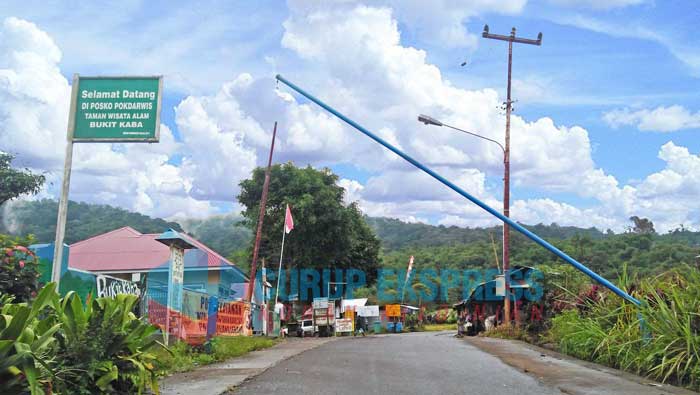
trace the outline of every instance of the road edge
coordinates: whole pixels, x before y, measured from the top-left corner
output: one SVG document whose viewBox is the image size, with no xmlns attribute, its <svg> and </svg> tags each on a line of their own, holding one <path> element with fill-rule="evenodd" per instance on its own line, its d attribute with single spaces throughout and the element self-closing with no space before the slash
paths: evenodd
<svg viewBox="0 0 700 395">
<path fill-rule="evenodd" d="M 237 388 L 281 363 L 289 359 L 326 344 L 339 339 L 338 337 L 328 337 L 326 338 L 320 338 L 326 340 L 316 342 L 309 347 L 304 348 L 276 360 L 272 363 L 247 374 L 245 378 L 236 384 L 230 386 L 225 390 L 216 395 L 222 395 L 233 394 Z M 274 350 L 279 345 L 285 344 L 284 342 L 277 345 L 260 351 Z M 226 362 L 229 363 L 234 362 L 235 358 Z"/>
<path fill-rule="evenodd" d="M 519 361 L 507 347 L 520 347 L 525 348 L 533 352 L 542 357 L 548 357 L 555 360 L 566 361 L 582 367 L 607 374 L 650 388 L 654 388 L 665 391 L 671 394 L 684 395 L 699 394 L 688 389 L 658 382 L 635 374 L 592 362 L 583 360 L 529 343 L 518 340 L 495 338 L 477 336 L 475 337 L 463 337 L 462 340 L 484 352 L 497 357 L 504 363 L 541 381 L 552 384 L 552 380 L 545 378 L 534 373 L 530 365 L 525 365 L 523 361 Z M 537 364 L 543 362 L 530 357 L 527 362 Z"/>
</svg>

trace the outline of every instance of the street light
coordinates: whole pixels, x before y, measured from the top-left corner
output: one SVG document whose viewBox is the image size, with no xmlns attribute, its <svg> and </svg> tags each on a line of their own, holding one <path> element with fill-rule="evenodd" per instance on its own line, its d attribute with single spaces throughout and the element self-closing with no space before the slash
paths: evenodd
<svg viewBox="0 0 700 395">
<path fill-rule="evenodd" d="M 503 212 L 506 217 L 509 213 L 509 173 L 508 152 L 503 145 L 499 142 L 490 138 L 474 133 L 449 125 L 429 116 L 422 114 L 418 116 L 418 121 L 424 123 L 425 125 L 442 126 L 492 142 L 498 145 L 501 149 L 503 153 L 504 173 L 504 191 Z M 506 285 L 505 289 L 504 304 L 504 319 L 506 323 L 510 323 L 510 303 L 509 294 L 510 296 L 508 273 L 509 267 L 506 259 L 508 255 L 508 246 L 509 242 L 507 225 L 503 223 L 503 250 L 504 254 L 503 265 L 504 281 Z"/>
<path fill-rule="evenodd" d="M 505 154 L 505 149 L 501 143 L 497 141 L 487 137 L 474 133 L 452 126 L 444 123 L 436 119 L 426 115 L 422 114 L 418 116 L 418 121 L 424 123 L 425 125 L 442 126 L 450 128 L 457 131 L 477 137 L 494 143 L 498 145 Z"/>
</svg>

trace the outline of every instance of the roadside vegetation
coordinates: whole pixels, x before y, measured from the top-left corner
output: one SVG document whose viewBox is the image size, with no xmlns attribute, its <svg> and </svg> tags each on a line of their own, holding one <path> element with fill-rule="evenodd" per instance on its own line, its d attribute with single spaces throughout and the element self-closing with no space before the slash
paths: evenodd
<svg viewBox="0 0 700 395">
<path fill-rule="evenodd" d="M 139 299 L 133 295 L 118 295 L 114 298 L 100 298 L 84 301 L 72 291 L 60 298 L 55 283 L 49 283 L 42 288 L 38 286 L 39 273 L 36 256 L 26 246 L 32 242 L 32 238 L 15 238 L 0 234 L 0 394 L 89 394 L 100 393 L 109 394 L 158 392 L 158 378 L 169 373 L 189 370 L 197 366 L 220 361 L 274 345 L 276 340 L 254 337 L 215 338 L 202 347 L 193 347 L 181 342 L 169 349 L 160 342 L 161 337 L 156 326 L 148 324 L 133 313 Z"/>
<path fill-rule="evenodd" d="M 199 366 L 221 361 L 253 351 L 273 346 L 278 340 L 258 337 L 222 337 L 214 338 L 202 346 L 193 347 L 182 341 L 167 349 L 159 340 L 158 328 L 136 317 L 133 311 L 138 299 L 135 295 L 118 295 L 114 298 L 98 298 L 84 303 L 77 294 L 70 292 L 61 299 L 56 292 L 55 283 L 49 283 L 27 302 L 16 302 L 14 296 L 7 294 L 0 295 L 0 394 L 39 394 L 58 393 L 73 394 L 158 392 L 158 377 L 172 373 L 186 371 Z"/>
<path fill-rule="evenodd" d="M 485 336 L 522 340 L 546 346 L 575 357 L 628 371 L 658 381 L 687 387 L 694 390 L 700 390 L 700 269 L 683 264 L 679 267 L 651 277 L 629 276 L 625 267 L 617 279 L 617 285 L 644 303 L 640 308 L 597 285 L 593 285 L 580 274 L 564 267 L 556 275 L 552 269 L 545 299 L 547 312 L 544 321 L 517 328 L 502 326 L 487 332 Z"/>
<path fill-rule="evenodd" d="M 280 340 L 263 337 L 257 337 L 238 336 L 234 337 L 215 337 L 208 342 L 201 346 L 192 346 L 185 342 L 179 342 L 174 345 L 169 347 L 169 350 L 156 350 L 159 373 L 163 375 L 191 370 L 197 367 L 223 361 L 243 355 L 249 352 L 263 349 L 271 347 L 278 343 Z"/>
<path fill-rule="evenodd" d="M 446 324 L 424 324 L 421 328 L 421 330 L 426 331 L 441 331 L 452 330 L 456 331 L 457 329 L 457 324 L 454 323 L 450 324 L 444 323 Z"/>
<path fill-rule="evenodd" d="M 689 387 L 696 390 L 700 390 L 700 270 L 694 267 L 684 266 L 653 277 L 643 279 L 620 276 L 619 285 L 643 302 L 643 307 L 639 308 L 603 290 L 591 294 L 574 308 L 566 310 L 551 319 L 551 327 L 545 336 L 563 352 L 584 359 L 626 370 L 663 382 L 668 382 Z"/>
<path fill-rule="evenodd" d="M 31 393 L 31 395 L 49 393 L 81 394 L 104 393 L 142 393 L 148 390 L 158 393 L 158 383 L 154 363 L 156 357 L 151 350 L 164 346 L 152 337 L 158 328 L 140 321 L 132 312 L 138 297 L 131 295 L 119 295 L 114 298 L 98 298 L 84 304 L 73 291 L 60 299 L 57 293 L 55 283 L 48 283 L 31 302 L 14 303 L 12 295 L 0 295 L 0 393 L 7 394 Z"/>
</svg>

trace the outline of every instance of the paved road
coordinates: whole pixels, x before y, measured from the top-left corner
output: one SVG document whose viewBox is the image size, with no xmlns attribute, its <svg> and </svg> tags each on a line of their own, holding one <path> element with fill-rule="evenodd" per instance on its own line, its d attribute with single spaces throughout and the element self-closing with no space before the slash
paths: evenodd
<svg viewBox="0 0 700 395">
<path fill-rule="evenodd" d="M 333 338 L 289 338 L 274 347 L 249 353 L 237 358 L 214 364 L 202 366 L 192 371 L 172 375 L 160 381 L 160 395 L 218 395 L 275 365 L 293 356 L 304 352 L 336 339 Z"/>
<path fill-rule="evenodd" d="M 270 394 L 274 393 L 295 394 L 427 394 L 431 393 L 488 395 L 507 394 L 562 394 L 558 389 L 546 387 L 534 378 L 503 363 L 500 359 L 484 352 L 453 336 L 452 332 L 428 333 L 430 332 L 396 335 L 370 336 L 334 341 L 290 358 L 237 388 L 235 393 L 246 394 Z"/>
<path fill-rule="evenodd" d="M 243 394 L 380 394 L 384 395 L 405 394 L 436 394 L 513 395 L 517 394 L 616 395 L 693 395 L 690 391 L 651 382 L 636 376 L 575 359 L 520 342 L 486 338 L 454 338 L 454 332 L 394 334 L 333 340 L 284 360 L 253 379 L 244 382 L 233 392 Z"/>
</svg>

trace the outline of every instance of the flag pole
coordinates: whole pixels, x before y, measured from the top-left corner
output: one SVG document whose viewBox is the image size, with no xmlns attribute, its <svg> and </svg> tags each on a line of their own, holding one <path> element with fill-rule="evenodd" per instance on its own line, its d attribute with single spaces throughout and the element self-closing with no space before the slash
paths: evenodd
<svg viewBox="0 0 700 395">
<path fill-rule="evenodd" d="M 283 234 L 282 243 L 279 262 L 279 266 L 277 280 L 276 292 L 275 299 L 275 306 L 276 306 L 278 302 L 279 288 L 280 284 L 281 272 L 283 256 L 284 244 L 285 240 L 286 232 L 285 226 L 283 226 Z M 285 215 L 285 221 L 286 219 L 286 213 Z"/>
</svg>

